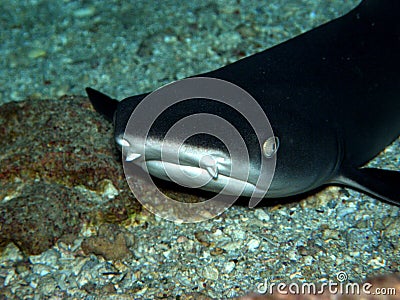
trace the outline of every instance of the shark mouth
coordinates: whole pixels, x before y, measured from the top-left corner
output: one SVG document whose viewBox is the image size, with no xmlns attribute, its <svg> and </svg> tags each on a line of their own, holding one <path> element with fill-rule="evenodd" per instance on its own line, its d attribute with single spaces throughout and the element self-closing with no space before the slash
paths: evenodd
<svg viewBox="0 0 400 300">
<path fill-rule="evenodd" d="M 228 155 L 221 151 L 213 149 L 198 148 L 184 144 L 178 147 L 172 144 L 164 145 L 158 140 L 147 140 L 146 144 L 134 137 L 123 135 L 116 137 L 116 142 L 122 149 L 123 157 L 125 161 L 140 166 L 143 170 L 151 175 L 164 180 L 174 182 L 182 186 L 192 188 L 197 188 L 213 192 L 234 196 L 244 196 L 249 197 L 258 195 L 263 196 L 267 191 L 259 188 L 256 185 L 247 181 L 250 170 L 249 164 L 238 164 L 239 171 L 233 174 L 232 169 L 232 160 Z"/>
</svg>

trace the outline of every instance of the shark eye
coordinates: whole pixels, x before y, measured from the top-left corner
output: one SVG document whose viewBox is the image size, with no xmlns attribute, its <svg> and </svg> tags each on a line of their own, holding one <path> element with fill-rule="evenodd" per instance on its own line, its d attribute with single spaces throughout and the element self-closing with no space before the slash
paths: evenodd
<svg viewBox="0 0 400 300">
<path fill-rule="evenodd" d="M 279 138 L 274 136 L 269 138 L 263 143 L 262 149 L 263 153 L 263 154 L 266 158 L 270 158 L 274 155 L 275 155 L 279 147 Z"/>
</svg>

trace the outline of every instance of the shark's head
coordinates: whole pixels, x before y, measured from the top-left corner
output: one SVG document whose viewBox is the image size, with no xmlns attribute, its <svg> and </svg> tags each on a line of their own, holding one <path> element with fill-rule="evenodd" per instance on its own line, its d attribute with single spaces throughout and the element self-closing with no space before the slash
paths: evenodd
<svg viewBox="0 0 400 300">
<path fill-rule="evenodd" d="M 272 130 L 261 109 L 257 109 L 257 104 L 254 99 L 253 106 L 248 94 L 237 88 L 230 93 L 233 84 L 225 84 L 212 89 L 218 97 L 208 97 L 207 89 L 193 81 L 194 85 L 190 85 L 189 96 L 184 94 L 185 88 L 171 88 L 167 85 L 166 94 L 157 94 L 158 90 L 150 94 L 145 94 L 129 97 L 119 102 L 91 88 L 86 89 L 93 106 L 109 120 L 113 119 L 116 143 L 122 151 L 125 166 L 134 165 L 140 166 L 150 175 L 188 187 L 196 188 L 233 196 L 253 196 L 259 198 L 264 197 L 272 180 L 275 168 L 275 154 L 279 145 L 277 139 L 273 135 Z M 193 90 L 204 97 L 190 97 Z M 181 99 L 172 103 L 167 99 L 177 97 Z M 148 100 L 154 93 L 153 102 Z M 216 84 L 222 84 L 219 79 Z"/>
<path fill-rule="evenodd" d="M 142 126 L 145 121 L 137 120 L 146 117 L 141 113 L 134 110 L 146 95 L 141 95 L 128 98 L 120 102 L 114 118 L 115 132 L 115 141 L 122 151 L 125 166 L 131 164 L 138 166 L 151 175 L 186 187 L 197 188 L 223 194 L 237 196 L 264 196 L 269 185 L 263 188 L 259 183 L 262 156 L 267 157 L 274 155 L 278 146 L 278 142 L 276 138 L 267 139 L 260 145 L 251 127 L 240 114 L 220 104 L 204 99 L 191 99 L 169 107 L 150 123 L 150 127 Z M 234 125 L 226 128 L 222 119 Z M 171 128 L 175 129 L 175 134 L 171 134 Z"/>
</svg>

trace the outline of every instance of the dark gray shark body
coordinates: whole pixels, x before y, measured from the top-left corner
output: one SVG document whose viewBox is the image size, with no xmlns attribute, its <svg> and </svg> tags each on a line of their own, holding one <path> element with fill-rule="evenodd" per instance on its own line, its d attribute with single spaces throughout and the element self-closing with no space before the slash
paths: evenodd
<svg viewBox="0 0 400 300">
<path fill-rule="evenodd" d="M 267 197 L 276 198 L 296 195 L 313 190 L 325 185 L 338 184 L 354 188 L 396 205 L 400 205 L 400 172 L 361 167 L 400 135 L 400 21 L 400 0 L 366 0 L 346 15 L 271 48 L 214 71 L 197 76 L 222 79 L 235 84 L 250 93 L 258 102 L 268 117 L 275 134 L 280 140 L 275 173 Z M 171 125 L 180 118 L 198 112 L 207 112 L 219 115 L 231 122 L 245 138 L 248 149 L 257 149 L 250 153 L 250 161 L 255 172 L 259 166 L 261 153 L 249 125 L 239 116 L 214 101 L 209 102 L 205 99 L 193 99 L 190 104 L 173 107 L 152 128 L 150 135 L 163 136 Z M 87 92 L 95 108 L 109 119 L 114 119 L 116 137 L 123 133 L 129 118 L 137 105 L 147 94 L 130 97 L 118 102 L 88 87 Z M 189 143 L 206 148 L 221 146 L 206 136 L 192 139 Z"/>
</svg>

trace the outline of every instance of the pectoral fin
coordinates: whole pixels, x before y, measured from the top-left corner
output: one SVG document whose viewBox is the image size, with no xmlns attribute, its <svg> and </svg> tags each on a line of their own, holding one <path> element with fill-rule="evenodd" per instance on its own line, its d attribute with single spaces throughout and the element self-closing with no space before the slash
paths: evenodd
<svg viewBox="0 0 400 300">
<path fill-rule="evenodd" d="M 113 121 L 114 114 L 117 108 L 117 106 L 119 102 L 100 92 L 89 87 L 86 87 L 86 92 L 92 104 L 96 111 L 103 115 L 108 121 Z"/>
<path fill-rule="evenodd" d="M 400 206 L 400 172 L 382 169 L 372 168 L 362 168 L 358 169 L 354 168 L 348 168 L 342 172 L 342 174 L 335 179 L 333 183 L 341 184 L 359 190 L 393 204 Z"/>
</svg>

